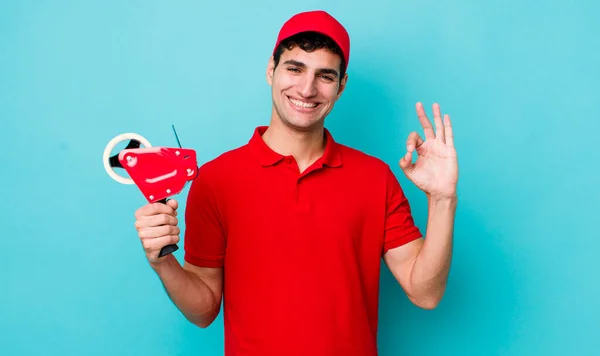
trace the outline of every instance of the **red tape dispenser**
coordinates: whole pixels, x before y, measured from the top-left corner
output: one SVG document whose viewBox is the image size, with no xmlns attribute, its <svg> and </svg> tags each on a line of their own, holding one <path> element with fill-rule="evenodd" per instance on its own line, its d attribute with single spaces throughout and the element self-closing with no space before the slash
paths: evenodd
<svg viewBox="0 0 600 356">
<path fill-rule="evenodd" d="M 148 140 L 138 134 L 132 133 L 121 134 L 113 138 L 104 149 L 103 162 L 108 175 L 116 181 L 123 184 L 136 184 L 149 203 L 166 203 L 168 198 L 180 193 L 189 182 L 196 178 L 198 170 L 195 150 L 182 148 L 174 127 L 172 127 L 180 148 L 162 147 L 152 147 Z M 176 243 L 162 248 L 158 257 L 165 256 L 179 249 Z M 121 141 L 130 140 L 126 147 L 117 154 L 111 156 L 112 151 Z M 117 174 L 113 168 L 123 168 L 129 174 L 130 179 Z"/>
</svg>

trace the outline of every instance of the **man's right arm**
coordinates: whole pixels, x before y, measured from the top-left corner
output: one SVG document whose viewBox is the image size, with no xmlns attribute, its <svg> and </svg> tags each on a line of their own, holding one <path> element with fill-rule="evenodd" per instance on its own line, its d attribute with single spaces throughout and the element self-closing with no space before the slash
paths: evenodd
<svg viewBox="0 0 600 356">
<path fill-rule="evenodd" d="M 189 321 L 202 328 L 209 326 L 215 319 L 220 310 L 222 295 L 223 268 L 206 268 L 193 265 L 186 262 L 182 266 L 172 254 L 159 258 L 158 254 L 164 246 L 178 243 L 180 230 L 178 226 L 177 211 L 178 204 L 176 200 L 170 200 L 165 204 L 159 203 L 147 204 L 136 211 L 136 228 L 150 265 L 158 275 L 168 295 L 175 305 Z"/>
<path fill-rule="evenodd" d="M 160 278 L 167 293 L 170 298 L 176 306 L 189 321 L 202 328 L 208 327 L 215 319 L 219 314 L 222 297 L 222 288 L 223 268 L 208 268 L 200 267 L 184 262 L 183 268 L 174 256 L 171 254 L 161 258 L 161 262 L 151 263 L 152 267 Z"/>
</svg>

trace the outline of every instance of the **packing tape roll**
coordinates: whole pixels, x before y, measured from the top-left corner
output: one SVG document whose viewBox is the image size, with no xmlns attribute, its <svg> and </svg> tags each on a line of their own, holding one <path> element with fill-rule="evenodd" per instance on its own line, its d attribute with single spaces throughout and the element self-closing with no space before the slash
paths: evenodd
<svg viewBox="0 0 600 356">
<path fill-rule="evenodd" d="M 109 163 L 111 153 L 114 148 L 118 144 L 123 141 L 128 140 L 136 140 L 140 142 L 144 147 L 151 147 L 150 142 L 139 134 L 131 133 L 125 133 L 117 136 L 112 139 L 107 145 L 104 151 L 103 156 L 103 161 L 104 167 L 109 176 L 114 180 L 120 183 L 125 184 L 134 184 L 134 181 L 130 178 L 126 178 L 121 176 L 116 173 Z"/>
</svg>

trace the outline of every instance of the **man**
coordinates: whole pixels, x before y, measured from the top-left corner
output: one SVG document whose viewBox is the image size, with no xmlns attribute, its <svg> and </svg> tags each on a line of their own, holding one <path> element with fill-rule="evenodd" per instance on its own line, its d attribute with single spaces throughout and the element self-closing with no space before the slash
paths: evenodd
<svg viewBox="0 0 600 356">
<path fill-rule="evenodd" d="M 188 320 L 200 327 L 208 327 L 217 316 L 223 298 L 225 355 L 376 355 L 380 269 L 382 258 L 413 303 L 424 309 L 436 308 L 444 292 L 451 260 L 452 235 L 456 205 L 457 162 L 449 116 L 442 120 L 438 104 L 433 106 L 435 131 L 419 103 L 415 109 L 426 136 L 424 141 L 415 131 L 408 136 L 405 153 L 398 163 L 409 179 L 427 194 L 429 214 L 425 239 L 413 222 L 408 202 L 389 166 L 380 160 L 336 142 L 324 125 L 324 120 L 344 91 L 348 78 L 346 71 L 349 61 L 349 38 L 344 26 L 324 11 L 298 13 L 283 25 L 267 67 L 266 78 L 272 89 L 273 106 L 269 126 L 257 128 L 247 144 L 227 152 L 201 166 L 197 177 L 191 185 L 186 208 L 185 261 L 182 267 L 172 255 L 156 258 L 162 246 L 179 242 L 177 201 L 147 205 L 136 211 L 136 226 L 150 264 L 160 278 L 170 298 Z M 414 150 L 419 154 L 416 163 L 411 163 Z"/>
</svg>

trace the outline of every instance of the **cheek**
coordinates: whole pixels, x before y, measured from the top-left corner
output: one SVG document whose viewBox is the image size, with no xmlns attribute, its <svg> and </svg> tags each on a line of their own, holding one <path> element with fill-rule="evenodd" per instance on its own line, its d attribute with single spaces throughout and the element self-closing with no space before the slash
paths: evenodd
<svg viewBox="0 0 600 356">
<path fill-rule="evenodd" d="M 323 85 L 321 89 L 320 87 L 320 92 L 322 96 L 325 100 L 332 101 L 336 100 L 338 92 L 338 88 L 337 85 Z"/>
<path fill-rule="evenodd" d="M 273 87 L 276 88 L 280 90 L 285 90 L 294 87 L 296 84 L 296 80 L 292 77 L 284 75 L 278 75 L 273 78 Z"/>
</svg>

